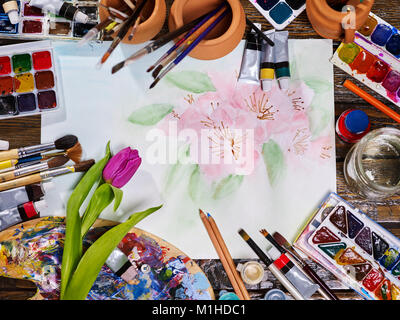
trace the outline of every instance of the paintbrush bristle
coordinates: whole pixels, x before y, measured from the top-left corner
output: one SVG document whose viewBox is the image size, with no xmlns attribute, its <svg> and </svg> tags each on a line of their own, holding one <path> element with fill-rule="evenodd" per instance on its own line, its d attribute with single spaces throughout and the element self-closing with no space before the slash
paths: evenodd
<svg viewBox="0 0 400 320">
<path fill-rule="evenodd" d="M 66 156 L 62 155 L 58 155 L 53 158 L 49 159 L 47 162 L 49 168 L 56 168 L 62 166 L 68 162 L 69 160 L 70 159 Z"/>
<path fill-rule="evenodd" d="M 266 237 L 267 236 L 268 236 L 269 233 L 264 229 L 260 229 L 262 230 L 259 230 L 261 234 L 264 234 L 262 235 Z"/>
<path fill-rule="evenodd" d="M 78 141 L 73 147 L 67 150 L 67 155 L 70 159 L 76 163 L 78 163 L 81 161 L 82 153 L 82 149 L 81 145 Z"/>
<path fill-rule="evenodd" d="M 291 248 L 291 246 L 289 242 L 278 232 L 274 232 L 273 237 L 277 242 L 280 245 L 285 248 Z"/>
<path fill-rule="evenodd" d="M 95 162 L 92 158 L 91 160 L 83 161 L 74 165 L 75 172 L 84 172 L 88 171 L 94 164 Z"/>
<path fill-rule="evenodd" d="M 124 67 L 124 63 L 125 65 L 124 61 L 123 61 L 119 63 L 114 66 L 113 66 L 112 70 L 112 74 L 116 73 L 117 72 Z"/>
<path fill-rule="evenodd" d="M 163 67 L 162 65 L 158 65 L 156 69 L 154 70 L 152 74 L 153 78 L 156 78 L 162 69 Z"/>
<path fill-rule="evenodd" d="M 152 71 L 155 67 L 155 65 L 153 65 L 149 67 L 146 71 L 147 72 L 148 72 Z"/>
<path fill-rule="evenodd" d="M 78 138 L 74 135 L 66 135 L 58 139 L 54 142 L 56 149 L 66 150 L 72 147 L 78 142 Z"/>
<path fill-rule="evenodd" d="M 150 89 L 154 88 L 158 82 L 159 82 L 160 78 L 158 78 L 150 85 Z"/>
<path fill-rule="evenodd" d="M 248 241 L 250 237 L 248 235 L 243 229 L 240 229 L 238 232 L 242 238 L 246 241 Z"/>
<path fill-rule="evenodd" d="M 109 58 L 110 54 L 111 53 L 107 52 L 102 56 L 100 63 L 100 64 L 104 64 L 108 58 Z"/>
</svg>

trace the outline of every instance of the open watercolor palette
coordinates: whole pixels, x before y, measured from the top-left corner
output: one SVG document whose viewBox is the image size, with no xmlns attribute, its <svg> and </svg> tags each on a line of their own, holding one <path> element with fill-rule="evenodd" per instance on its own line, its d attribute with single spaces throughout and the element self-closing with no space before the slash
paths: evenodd
<svg viewBox="0 0 400 320">
<path fill-rule="evenodd" d="M 306 6 L 306 0 L 249 0 L 255 7 L 272 25 L 275 29 L 280 30 L 284 29 L 288 25 L 298 16 L 305 10 Z"/>
<path fill-rule="evenodd" d="M 324 266 L 336 276 L 366 299 L 373 300 L 400 300 L 400 240 L 387 230 L 372 220 L 364 213 L 350 205 L 333 192 L 316 213 L 295 242 L 295 246 L 317 262 Z"/>
<path fill-rule="evenodd" d="M 400 34 L 397 29 L 392 26 L 372 13 L 371 12 L 366 22 L 355 34 L 355 38 L 354 42 L 349 44 L 341 43 L 331 59 L 332 63 L 390 101 L 400 107 Z"/>
<path fill-rule="evenodd" d="M 62 89 L 59 79 L 55 60 L 50 40 L 45 41 L 31 42 L 0 47 L 0 118 L 31 115 L 57 110 L 61 108 L 63 100 Z"/>
<path fill-rule="evenodd" d="M 50 13 L 45 13 L 39 8 L 29 6 L 29 1 L 18 1 L 20 22 L 16 25 L 11 24 L 7 14 L 1 8 L 0 13 L 0 38 L 6 38 L 30 40 L 57 39 L 65 40 L 72 39 L 79 40 L 93 27 L 99 22 L 98 1 L 74 1 L 70 2 L 89 17 L 88 24 L 78 23 Z"/>
</svg>

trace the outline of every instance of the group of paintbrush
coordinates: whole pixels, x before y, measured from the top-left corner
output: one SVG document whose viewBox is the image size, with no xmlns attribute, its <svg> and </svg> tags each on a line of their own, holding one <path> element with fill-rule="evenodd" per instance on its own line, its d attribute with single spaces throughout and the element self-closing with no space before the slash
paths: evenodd
<svg viewBox="0 0 400 320">
<path fill-rule="evenodd" d="M 233 260 L 228 250 L 220 232 L 214 220 L 210 214 L 205 215 L 205 213 L 201 210 L 199 210 L 200 217 L 212 242 L 215 249 L 227 274 L 230 281 L 235 292 L 240 300 L 250 300 L 250 297 L 240 276 L 237 271 Z"/>
<path fill-rule="evenodd" d="M 231 10 L 226 1 L 224 1 L 220 6 L 210 12 L 170 33 L 158 38 L 123 61 L 115 65 L 112 69 L 112 73 L 114 73 L 141 57 L 158 49 L 174 39 L 182 36 L 166 53 L 151 66 L 148 68 L 147 72 L 153 71 L 152 74 L 154 80 L 150 87 L 152 88 L 168 73 L 186 57 L 216 26 Z"/>
<path fill-rule="evenodd" d="M 52 142 L 5 151 L 0 152 L 0 186 L 0 191 L 29 185 L 41 182 L 46 179 L 73 172 L 82 172 L 86 171 L 94 164 L 94 160 L 81 161 L 82 149 L 77 137 L 73 135 L 66 135 Z M 69 159 L 76 163 L 72 165 L 66 165 Z"/>
</svg>

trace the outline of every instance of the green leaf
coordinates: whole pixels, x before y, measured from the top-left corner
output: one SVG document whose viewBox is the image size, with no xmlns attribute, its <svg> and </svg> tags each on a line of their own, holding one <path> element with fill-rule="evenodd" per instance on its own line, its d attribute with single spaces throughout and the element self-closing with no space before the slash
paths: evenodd
<svg viewBox="0 0 400 320">
<path fill-rule="evenodd" d="M 211 92 L 209 91 L 215 92 L 216 90 L 210 78 L 206 73 L 195 71 L 183 71 L 171 73 L 165 77 L 168 82 L 181 89 L 193 93 L 200 93 Z"/>
<path fill-rule="evenodd" d="M 91 199 L 87 208 L 86 209 L 81 221 L 81 234 L 82 240 L 86 234 L 96 220 L 104 209 L 114 200 L 114 194 L 111 184 L 105 183 L 99 186 L 95 191 Z"/>
<path fill-rule="evenodd" d="M 330 105 L 327 106 L 324 102 L 325 96 L 315 96 L 307 112 L 308 119 L 310 124 L 310 130 L 312 135 L 312 139 L 318 138 L 321 134 L 323 132 L 328 128 L 328 124 L 333 121 L 332 117 L 332 113 L 329 111 Z"/>
<path fill-rule="evenodd" d="M 65 292 L 66 287 L 71 275 L 75 269 L 82 255 L 81 223 L 81 219 L 79 210 L 93 186 L 98 181 L 102 178 L 102 173 L 105 166 L 111 157 L 110 142 L 108 142 L 106 148 L 106 154 L 103 159 L 93 165 L 84 175 L 72 193 L 68 201 L 66 211 L 66 224 L 65 239 L 62 259 L 60 297 L 62 298 Z"/>
<path fill-rule="evenodd" d="M 236 191 L 239 188 L 243 181 L 244 176 L 242 175 L 229 175 L 229 176 L 223 179 L 216 185 L 215 190 L 213 194 L 213 198 L 216 199 L 220 199 L 227 196 L 232 193 Z"/>
<path fill-rule="evenodd" d="M 115 199 L 114 201 L 114 209 L 113 207 L 114 212 L 118 209 L 122 200 L 123 195 L 123 191 L 120 189 L 111 185 L 110 185 L 112 188 L 112 192 L 113 190 Z"/>
<path fill-rule="evenodd" d="M 189 181 L 189 194 L 192 200 L 195 202 L 199 200 L 201 196 L 202 190 L 202 179 L 200 169 L 198 164 L 194 168 Z"/>
<path fill-rule="evenodd" d="M 306 84 L 309 87 L 316 93 L 314 94 L 319 94 L 324 93 L 330 90 L 332 90 L 333 86 L 333 84 L 321 78 L 317 77 L 307 77 L 302 79 Z"/>
<path fill-rule="evenodd" d="M 152 104 L 140 108 L 136 110 L 129 116 L 128 120 L 132 123 L 147 126 L 155 125 L 160 121 L 174 109 L 174 106 L 167 104 Z"/>
<path fill-rule="evenodd" d="M 125 236 L 133 227 L 135 225 L 147 216 L 160 209 L 163 206 L 158 206 L 145 211 L 132 214 L 125 222 L 115 226 L 106 232 L 93 243 L 86 251 L 79 262 L 79 263 L 68 284 L 64 295 L 61 299 L 65 300 L 84 300 L 87 296 L 101 269 L 107 259 L 111 253 Z"/>
<path fill-rule="evenodd" d="M 271 185 L 274 186 L 277 182 L 283 175 L 285 172 L 286 167 L 285 162 L 284 155 L 280 147 L 274 140 L 270 139 L 267 143 L 264 143 L 262 151 L 264 162 L 266 166 L 269 179 Z"/>
</svg>

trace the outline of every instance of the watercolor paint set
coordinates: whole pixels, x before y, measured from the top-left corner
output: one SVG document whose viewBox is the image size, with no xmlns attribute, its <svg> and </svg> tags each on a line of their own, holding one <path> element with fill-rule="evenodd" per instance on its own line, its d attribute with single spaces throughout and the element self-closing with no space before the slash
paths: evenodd
<svg viewBox="0 0 400 320">
<path fill-rule="evenodd" d="M 280 30 L 284 29 L 288 25 L 305 10 L 306 6 L 306 0 L 249 0 L 255 7 L 272 25 L 275 29 Z"/>
<path fill-rule="evenodd" d="M 347 202 L 332 192 L 298 237 L 294 244 L 300 250 L 330 271 L 338 278 L 368 300 L 400 300 L 400 240 L 387 230 L 371 219 L 364 213 Z"/>
<path fill-rule="evenodd" d="M 375 15 L 371 13 L 366 22 L 355 34 L 354 42 L 349 44 L 341 43 L 331 59 L 332 63 L 373 90 L 400 107 L 400 35 L 397 29 L 393 27 Z"/>
<path fill-rule="evenodd" d="M 93 27 L 99 22 L 98 1 L 77 1 L 69 2 L 89 17 L 88 23 L 81 23 L 64 18 L 51 13 L 43 13 L 41 9 L 29 5 L 29 1 L 18 1 L 20 22 L 14 25 L 10 21 L 3 9 L 0 10 L 0 38 L 31 40 L 57 39 L 62 40 L 79 40 Z"/>
<path fill-rule="evenodd" d="M 48 39 L 43 41 L 33 42 L 3 46 L 0 47 L 0 119 L 5 118 L 31 115 L 58 110 L 63 106 L 63 100 L 62 87 L 58 76 L 57 67 L 51 43 Z"/>
</svg>

